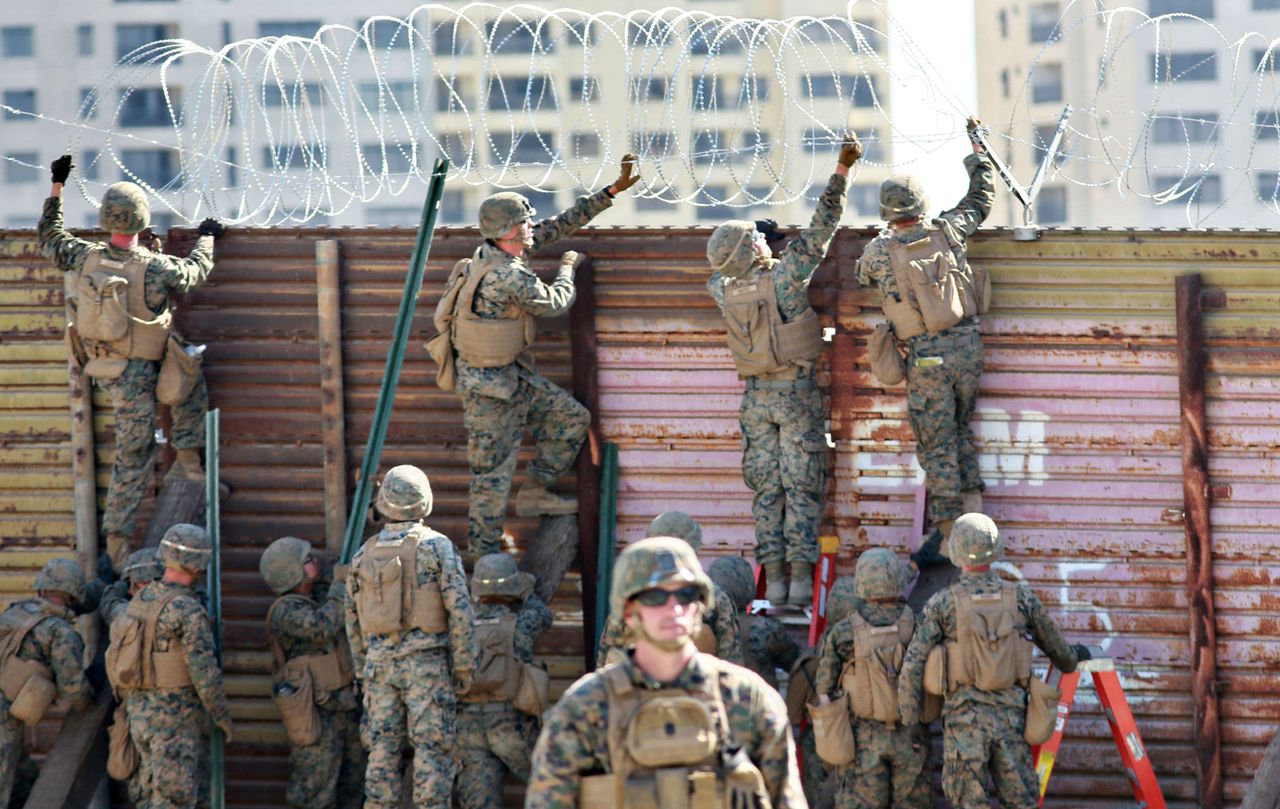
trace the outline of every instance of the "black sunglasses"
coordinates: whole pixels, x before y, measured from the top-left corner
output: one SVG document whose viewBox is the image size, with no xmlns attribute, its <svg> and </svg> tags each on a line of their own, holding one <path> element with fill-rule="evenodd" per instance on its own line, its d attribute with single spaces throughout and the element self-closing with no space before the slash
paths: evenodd
<svg viewBox="0 0 1280 809">
<path fill-rule="evenodd" d="M 669 597 L 674 596 L 678 604 L 686 606 L 700 600 L 702 596 L 702 590 L 695 586 L 687 586 L 673 591 L 657 588 L 647 589 L 636 594 L 633 599 L 645 606 L 652 607 L 659 607 L 668 603 Z"/>
</svg>

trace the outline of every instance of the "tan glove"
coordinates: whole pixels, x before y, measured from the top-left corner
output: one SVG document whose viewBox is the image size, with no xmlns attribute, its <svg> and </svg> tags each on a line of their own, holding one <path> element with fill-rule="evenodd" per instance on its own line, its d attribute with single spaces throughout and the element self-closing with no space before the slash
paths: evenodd
<svg viewBox="0 0 1280 809">
<path fill-rule="evenodd" d="M 346 582 L 350 568 L 350 564 L 336 565 L 333 571 L 333 581 L 338 582 Z"/>
<path fill-rule="evenodd" d="M 638 158 L 634 153 L 626 153 L 622 158 L 620 170 L 620 174 L 612 186 L 614 194 L 622 193 L 634 185 L 641 179 L 636 169 Z"/>
<path fill-rule="evenodd" d="M 567 251 L 561 257 L 560 266 L 559 270 L 561 275 L 568 274 L 571 278 L 576 271 L 586 259 L 586 255 L 575 251 Z"/>
<path fill-rule="evenodd" d="M 217 723 L 217 727 L 222 730 L 226 744 L 230 744 L 233 739 L 233 726 L 231 718 L 227 717 Z"/>
<path fill-rule="evenodd" d="M 841 165 L 847 168 L 852 166 L 856 162 L 862 158 L 864 152 L 864 148 L 855 133 L 850 132 L 846 136 L 841 145 L 837 161 Z"/>
</svg>

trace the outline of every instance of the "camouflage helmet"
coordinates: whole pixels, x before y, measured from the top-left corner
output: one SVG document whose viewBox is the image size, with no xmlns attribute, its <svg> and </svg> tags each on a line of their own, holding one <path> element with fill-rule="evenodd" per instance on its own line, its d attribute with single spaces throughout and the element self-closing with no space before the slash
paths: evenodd
<svg viewBox="0 0 1280 809">
<path fill-rule="evenodd" d="M 180 523 L 172 526 L 165 532 L 160 543 L 160 558 L 166 563 L 172 563 L 193 571 L 202 571 L 207 568 L 213 549 L 204 528 L 190 524 Z"/>
<path fill-rule="evenodd" d="M 621 619 L 626 603 L 640 592 L 656 587 L 673 584 L 693 584 L 701 589 L 704 609 L 713 608 L 711 582 L 702 568 L 692 548 L 683 540 L 672 537 L 655 537 L 641 540 L 626 547 L 616 560 L 610 595 L 610 613 Z"/>
<path fill-rule="evenodd" d="M 862 600 L 882 599 L 896 599 L 901 597 L 905 584 L 902 563 L 893 552 L 885 548 L 873 548 L 862 553 L 858 558 L 855 569 L 855 594 Z"/>
<path fill-rule="evenodd" d="M 690 516 L 682 511 L 664 511 L 649 524 L 647 536 L 651 537 L 664 536 L 676 537 L 683 539 L 696 551 L 701 550 L 702 540 L 702 533 L 701 526 Z"/>
<path fill-rule="evenodd" d="M 306 577 L 304 566 L 313 553 L 312 545 L 305 540 L 295 537 L 287 536 L 278 539 L 271 543 L 261 556 L 259 564 L 260 573 L 272 591 L 278 595 L 282 595 L 291 591 L 303 583 Z"/>
<path fill-rule="evenodd" d="M 137 234 L 146 228 L 150 223 L 149 206 L 146 194 L 140 186 L 130 182 L 118 182 L 108 187 L 100 205 L 99 220 L 102 229 L 112 233 Z"/>
<path fill-rule="evenodd" d="M 85 576 L 81 566 L 75 559 L 59 558 L 48 561 L 35 579 L 35 590 L 39 593 L 50 591 L 64 593 L 78 604 L 83 602 L 85 595 Z"/>
<path fill-rule="evenodd" d="M 163 576 L 164 566 L 155 548 L 144 548 L 130 554 L 124 561 L 120 574 L 123 579 L 130 584 L 143 584 L 158 580 Z"/>
<path fill-rule="evenodd" d="M 737 609 L 745 611 L 754 599 L 757 591 L 754 570 L 750 562 L 741 556 L 724 556 L 716 559 L 708 568 L 707 573 L 712 582 L 726 594 Z"/>
<path fill-rule="evenodd" d="M 404 521 L 419 520 L 429 515 L 433 506 L 433 494 L 427 475 L 420 469 L 411 465 L 399 465 L 389 470 L 382 480 L 375 503 L 376 512 L 393 521 Z"/>
<path fill-rule="evenodd" d="M 1003 541 L 993 520 L 985 514 L 977 513 L 967 513 L 956 519 L 949 537 L 950 556 L 953 562 L 960 566 L 979 566 L 989 564 L 1001 558 L 1004 553 Z"/>
<path fill-rule="evenodd" d="M 845 617 L 856 609 L 860 600 L 857 596 L 854 577 L 842 576 L 835 581 L 827 597 L 826 615 L 827 625 L 831 626 Z"/>
<path fill-rule="evenodd" d="M 533 217 L 536 211 L 525 196 L 514 192 L 500 192 L 487 197 L 481 202 L 479 210 L 479 229 L 482 236 L 489 239 L 496 239 L 505 235 L 514 227 Z"/>
<path fill-rule="evenodd" d="M 522 600 L 532 592 L 536 580 L 535 575 L 518 570 L 515 560 L 510 554 L 498 552 L 484 555 L 475 562 L 471 583 L 472 595 L 474 599 L 501 597 Z"/>
<path fill-rule="evenodd" d="M 736 278 L 745 275 L 755 261 L 756 255 L 753 245 L 757 234 L 757 230 L 754 222 L 745 220 L 730 220 L 717 227 L 713 232 L 707 243 L 707 258 L 713 270 L 729 278 Z"/>
<path fill-rule="evenodd" d="M 927 208 L 927 198 L 924 187 L 918 179 L 909 175 L 897 174 L 891 176 L 882 182 L 879 191 L 880 213 L 882 219 L 891 222 L 923 216 Z"/>
</svg>

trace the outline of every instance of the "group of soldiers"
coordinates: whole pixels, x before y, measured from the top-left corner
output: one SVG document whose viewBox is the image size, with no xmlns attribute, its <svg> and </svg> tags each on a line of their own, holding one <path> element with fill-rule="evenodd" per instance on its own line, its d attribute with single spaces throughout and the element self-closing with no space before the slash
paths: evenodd
<svg viewBox="0 0 1280 809">
<path fill-rule="evenodd" d="M 966 241 L 991 211 L 992 166 L 977 144 L 965 161 L 970 190 L 956 207 L 929 221 L 923 189 L 914 177 L 891 176 L 879 190 L 885 230 L 864 249 L 856 276 L 880 290 L 888 323 L 873 340 L 873 371 L 888 384 L 904 378 L 934 529 L 908 563 L 887 549 L 868 549 L 830 594 L 827 629 L 816 649 L 802 651 L 776 619 L 750 612 L 757 590 L 755 569 L 743 557 L 719 557 L 705 573 L 697 557 L 703 529 L 685 513 L 665 512 L 617 560 L 597 666 L 549 707 L 547 671 L 535 663 L 533 649 L 553 615 L 503 546 L 503 522 L 524 430 L 537 442 L 514 508 L 520 516 L 572 514 L 577 500 L 551 491 L 581 448 L 590 417 L 584 407 L 533 369 L 534 318 L 561 315 L 573 304 L 578 253 L 564 253 L 554 282 L 546 284 L 528 266 L 533 253 L 580 229 L 639 180 L 634 155 L 625 156 L 616 182 L 537 224 L 527 198 L 507 191 L 484 199 L 479 214 L 482 245 L 455 266 L 436 312 L 435 357 L 462 400 L 471 470 L 466 547 L 474 570 L 468 583 L 459 545 L 425 524 L 434 502 L 426 473 L 413 466 L 394 466 L 384 477 L 373 505 L 382 525 L 346 565 L 323 564 L 306 539 L 280 537 L 263 552 L 259 571 L 277 598 L 266 615 L 276 701 L 292 748 L 288 804 L 297 809 L 400 808 L 407 785 L 417 807 L 497 807 L 508 775 L 528 783 L 525 807 L 752 808 L 804 806 L 826 786 L 838 807 L 926 807 L 934 800 L 928 722 L 943 718 L 942 788 L 955 807 L 986 806 L 988 773 L 1004 806 L 1032 808 L 1039 798 L 1026 738 L 1033 641 L 1061 671 L 1072 671 L 1089 650 L 1066 645 L 1034 593 L 991 572 L 1004 547 L 994 522 L 982 513 L 981 482 L 970 425 L 984 360 L 977 319 L 990 302 L 989 280 L 966 259 Z M 234 732 L 199 582 L 212 554 L 204 529 L 184 523 L 168 528 L 157 550 L 128 551 L 134 518 L 153 464 L 157 400 L 174 408 L 175 474 L 203 480 L 200 458 L 207 393 L 195 353 L 173 328 L 170 297 L 207 278 L 222 225 L 206 219 L 188 259 L 162 255 L 137 244 L 148 223 L 147 196 L 129 182 L 109 187 L 100 212 L 107 245 L 77 239 L 62 227 L 61 190 L 73 167 L 66 155 L 52 165 L 53 188 L 38 229 L 42 251 L 69 276 L 70 342 L 85 373 L 110 390 L 116 409 L 116 457 L 102 530 L 117 583 L 88 582 L 75 561 L 51 561 L 36 580 L 37 597 L 14 604 L 0 618 L 0 807 L 30 781 L 21 723 L 37 721 L 57 696 L 78 708 L 92 695 L 72 614 L 97 607 L 110 629 L 107 674 L 118 700 L 109 768 L 138 807 L 165 809 L 203 805 L 208 727 Z M 745 388 L 741 405 L 744 480 L 754 494 L 755 555 L 772 607 L 809 607 L 830 466 L 824 401 L 815 377 L 825 341 L 807 290 L 843 215 L 850 170 L 864 151 L 849 135 L 808 227 L 786 245 L 772 222 L 726 221 L 709 237 L 707 289 L 726 323 L 728 345 Z M 903 599 L 916 570 L 949 560 L 963 572 L 915 615 Z M 797 768 L 796 741 L 805 752 L 805 778 Z"/>
</svg>

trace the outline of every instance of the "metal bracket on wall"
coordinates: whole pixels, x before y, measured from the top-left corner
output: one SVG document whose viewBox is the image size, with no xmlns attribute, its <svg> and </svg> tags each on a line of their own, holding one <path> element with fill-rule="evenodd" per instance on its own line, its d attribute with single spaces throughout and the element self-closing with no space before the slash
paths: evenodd
<svg viewBox="0 0 1280 809">
<path fill-rule="evenodd" d="M 1045 153 L 1036 171 L 1030 187 L 1024 188 L 1013 175 L 1012 171 L 991 146 L 987 138 L 988 132 L 985 128 L 979 127 L 970 131 L 970 139 L 982 147 L 1013 195 L 1023 207 L 1023 225 L 1013 227 L 1014 239 L 1020 241 L 1030 241 L 1038 238 L 1040 232 L 1034 221 L 1034 203 L 1040 191 L 1049 166 L 1056 158 L 1067 122 L 1073 110 L 1072 105 L 1066 105 L 1058 121 L 1054 134 L 1045 149 Z"/>
</svg>

